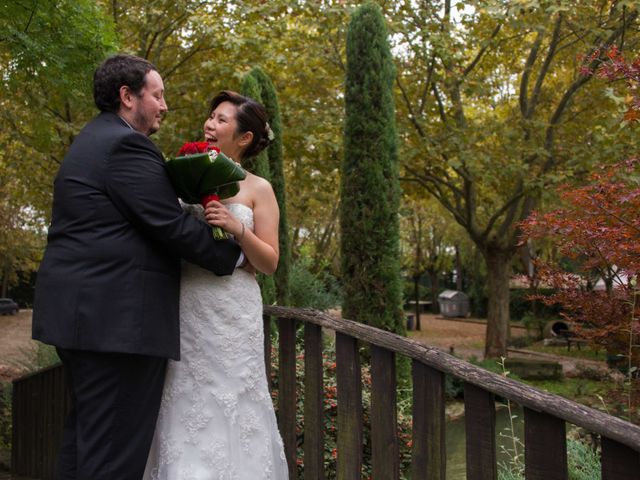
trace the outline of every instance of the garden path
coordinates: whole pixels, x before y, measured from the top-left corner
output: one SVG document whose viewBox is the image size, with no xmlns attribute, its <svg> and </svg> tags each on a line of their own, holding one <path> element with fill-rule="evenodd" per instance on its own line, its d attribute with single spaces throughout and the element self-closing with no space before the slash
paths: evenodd
<svg viewBox="0 0 640 480">
<path fill-rule="evenodd" d="M 32 310 L 21 310 L 17 315 L 0 315 L 0 381 L 8 381 L 18 377 L 30 369 L 37 349 L 37 343 L 31 339 L 31 326 Z"/>
<path fill-rule="evenodd" d="M 448 319 L 438 315 L 430 314 L 421 314 L 421 331 L 412 330 L 408 333 L 410 337 L 427 345 L 450 352 L 452 348 L 455 355 L 467 359 L 474 357 L 482 360 L 484 353 L 484 345 L 486 329 L 486 321 L 470 318 Z M 538 352 L 520 348 L 509 348 L 507 354 L 511 357 L 540 358 L 559 362 L 562 366 L 564 375 L 570 374 L 581 366 L 606 370 L 606 362 Z M 511 336 L 524 336 L 528 333 L 525 328 L 520 326 L 511 326 Z"/>
</svg>

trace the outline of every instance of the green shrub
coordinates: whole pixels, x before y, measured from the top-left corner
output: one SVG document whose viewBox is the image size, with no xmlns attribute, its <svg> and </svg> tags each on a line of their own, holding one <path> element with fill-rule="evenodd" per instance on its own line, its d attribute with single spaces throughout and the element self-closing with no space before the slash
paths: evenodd
<svg viewBox="0 0 640 480">
<path fill-rule="evenodd" d="M 406 310 L 407 303 L 415 300 L 415 290 L 414 282 L 412 278 L 403 278 L 403 301 Z M 419 299 L 422 300 L 431 298 L 431 288 L 419 282 L 418 291 Z"/>
<path fill-rule="evenodd" d="M 1 382 L 0 385 L 0 451 L 10 451 L 11 447 L 12 426 L 11 413 L 12 387 L 11 382 Z"/>
<path fill-rule="evenodd" d="M 533 344 L 537 339 L 527 335 L 525 336 L 519 336 L 510 338 L 507 343 L 509 347 L 518 348 L 525 348 Z"/>
<path fill-rule="evenodd" d="M 578 440 L 568 439 L 567 446 L 568 476 L 569 480 L 601 480 L 601 465 L 599 457 L 599 452 L 583 442 Z M 522 472 L 524 471 L 523 465 L 519 466 L 509 465 L 501 462 L 498 466 L 498 480 L 524 480 L 524 476 Z"/>
<path fill-rule="evenodd" d="M 324 337 L 322 359 L 324 374 L 324 390 L 323 394 L 324 416 L 323 420 L 324 428 L 324 465 L 326 478 L 336 478 L 337 456 L 337 391 L 335 343 L 330 336 Z M 304 478 L 304 361 L 305 357 L 301 341 L 296 341 L 296 389 L 298 393 L 296 404 L 297 465 L 299 478 Z M 397 405 L 398 444 L 400 459 L 400 468 L 403 475 L 410 470 L 411 458 L 411 402 L 407 400 L 411 397 L 411 392 L 398 392 Z M 371 458 L 372 453 L 370 421 L 371 409 L 371 379 L 370 366 L 363 360 L 361 364 L 362 380 L 363 429 L 363 478 L 370 478 L 372 469 Z M 271 376 L 272 396 L 275 405 L 278 405 L 278 368 L 279 360 L 277 352 L 277 342 L 273 343 L 271 360 L 273 367 Z M 360 353 L 365 353 L 365 348 Z M 362 354 L 361 359 L 366 356 Z"/>
<path fill-rule="evenodd" d="M 339 285 L 335 277 L 327 272 L 322 272 L 318 274 L 314 274 L 310 269 L 311 260 L 306 257 L 300 257 L 293 263 L 290 274 L 290 302 L 291 306 L 302 308 L 311 308 L 323 310 L 334 307 L 340 304 L 341 298 Z"/>
<path fill-rule="evenodd" d="M 456 377 L 449 375 L 445 375 L 445 395 L 448 400 L 456 399 L 460 399 L 464 397 L 464 382 Z"/>
<path fill-rule="evenodd" d="M 471 283 L 467 292 L 469 297 L 471 316 L 478 318 L 486 318 L 488 309 L 488 300 L 485 283 L 474 282 Z"/>
<path fill-rule="evenodd" d="M 37 347 L 34 355 L 29 357 L 28 359 L 17 362 L 20 367 L 28 372 L 34 372 L 54 365 L 60 363 L 60 360 L 57 354 L 55 346 L 44 344 L 36 341 Z"/>
<path fill-rule="evenodd" d="M 535 316 L 542 319 L 546 319 L 559 316 L 560 306 L 547 306 L 538 301 L 533 301 L 528 298 L 532 292 L 530 289 L 520 288 L 514 288 L 510 290 L 510 319 L 515 320 L 524 319 L 525 316 L 534 312 Z M 548 295 L 553 293 L 554 289 L 537 289 L 535 293 L 542 295 Z"/>
<path fill-rule="evenodd" d="M 526 327 L 528 335 L 532 335 L 535 339 L 540 339 L 544 338 L 544 331 L 546 324 L 550 321 L 550 317 L 540 317 L 535 315 L 531 312 L 527 312 L 522 318 L 523 325 Z"/>
<path fill-rule="evenodd" d="M 570 439 L 567 444 L 567 452 L 569 476 L 569 480 L 597 480 L 601 479 L 601 464 L 598 451 L 593 448 L 582 441 Z"/>
</svg>

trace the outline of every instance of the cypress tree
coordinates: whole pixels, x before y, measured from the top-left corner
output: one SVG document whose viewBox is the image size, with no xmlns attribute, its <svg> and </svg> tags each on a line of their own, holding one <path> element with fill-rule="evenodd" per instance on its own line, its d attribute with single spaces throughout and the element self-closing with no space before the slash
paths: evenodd
<svg viewBox="0 0 640 480">
<path fill-rule="evenodd" d="M 270 146 L 255 157 L 246 159 L 243 163 L 243 167 L 252 173 L 271 181 L 271 175 L 268 160 L 267 150 L 272 147 Z M 276 299 L 276 293 L 275 280 L 273 276 L 269 276 L 259 273 L 257 276 L 257 280 L 260 286 L 263 303 L 269 305 L 275 303 Z M 247 74 L 243 79 L 241 90 L 242 95 L 253 99 L 264 104 L 262 98 L 260 85 L 254 76 Z"/>
<path fill-rule="evenodd" d="M 344 318 L 356 319 L 370 325 L 401 334 L 406 333 L 402 303 L 399 250 L 399 178 L 393 93 L 392 89 L 395 73 L 383 17 L 378 5 L 367 3 L 355 11 L 350 22 L 347 35 L 347 58 L 345 100 L 344 154 L 341 185 L 341 257 L 344 288 L 343 313 Z"/>
<path fill-rule="evenodd" d="M 245 159 L 243 167 L 252 173 L 271 181 L 271 174 L 269 166 L 267 148 L 255 157 L 246 159 Z M 246 74 L 243 79 L 241 89 L 241 94 L 254 100 L 262 104 L 264 104 L 262 97 L 260 85 L 255 77 L 250 74 Z"/>
<path fill-rule="evenodd" d="M 248 76 L 253 77 L 259 86 L 260 98 L 268 113 L 270 127 L 274 134 L 274 138 L 267 150 L 268 164 L 270 175 L 269 179 L 273 187 L 280 211 L 279 234 L 279 245 L 280 259 L 275 275 L 276 295 L 278 304 L 287 306 L 289 298 L 289 275 L 291 258 L 286 206 L 286 195 L 283 162 L 282 131 L 279 102 L 275 88 L 270 78 L 260 67 L 254 67 Z"/>
</svg>

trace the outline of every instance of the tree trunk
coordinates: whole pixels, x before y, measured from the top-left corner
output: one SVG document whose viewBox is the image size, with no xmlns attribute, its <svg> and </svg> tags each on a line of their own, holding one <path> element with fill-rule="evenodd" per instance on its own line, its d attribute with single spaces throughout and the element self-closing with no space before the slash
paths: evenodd
<svg viewBox="0 0 640 480">
<path fill-rule="evenodd" d="M 0 265 L 1 282 L 0 289 L 0 297 L 6 297 L 8 293 L 9 282 L 10 272 L 10 263 L 8 257 L 5 257 Z"/>
<path fill-rule="evenodd" d="M 432 313 L 437 314 L 439 313 L 439 306 L 437 302 L 439 286 L 438 283 L 438 271 L 429 271 L 429 274 L 431 286 L 431 294 L 432 308 L 431 306 Z"/>
<path fill-rule="evenodd" d="M 488 248 L 484 253 L 487 269 L 488 304 L 487 325 L 485 347 L 485 358 L 493 358 L 506 357 L 507 349 L 507 341 L 509 337 L 509 287 L 511 255 L 507 250 Z"/>
<path fill-rule="evenodd" d="M 3 275 L 1 288 L 0 295 L 2 297 L 6 297 L 8 292 L 8 277 L 5 275 Z"/>
<path fill-rule="evenodd" d="M 414 290 L 415 310 L 414 308 L 415 314 L 415 320 L 416 330 L 419 331 L 421 330 L 420 313 L 420 306 L 419 302 L 420 298 L 419 291 L 419 287 L 420 275 L 414 275 L 413 280 L 414 278 Z"/>
<path fill-rule="evenodd" d="M 456 288 L 459 292 L 463 290 L 462 271 L 462 262 L 460 254 L 459 248 L 456 244 L 455 248 L 456 280 Z"/>
</svg>

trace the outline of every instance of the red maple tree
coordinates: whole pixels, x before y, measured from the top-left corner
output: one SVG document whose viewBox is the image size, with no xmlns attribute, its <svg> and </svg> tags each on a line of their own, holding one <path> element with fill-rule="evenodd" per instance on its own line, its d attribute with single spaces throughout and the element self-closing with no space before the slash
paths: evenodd
<svg viewBox="0 0 640 480">
<path fill-rule="evenodd" d="M 640 396 L 639 374 L 640 360 L 640 287 L 637 283 L 640 272 L 640 158 L 636 157 L 625 161 L 599 167 L 590 177 L 586 185 L 576 187 L 565 185 L 559 191 L 563 207 L 548 213 L 534 212 L 521 226 L 524 240 L 549 238 L 557 249 L 558 256 L 574 265 L 574 271 L 570 272 L 562 268 L 559 262 L 538 262 L 537 278 L 554 289 L 554 294 L 534 297 L 547 305 L 560 304 L 564 318 L 575 325 L 577 333 L 595 345 L 607 349 L 611 363 L 627 373 L 627 387 L 624 395 L 628 417 L 636 421 L 637 414 L 632 414 Z M 615 47 L 607 52 L 608 60 L 594 72 L 585 70 L 584 74 L 595 74 L 607 80 L 626 80 L 630 94 L 626 100 L 625 122 L 634 123 L 640 121 L 640 59 L 628 63 Z M 597 289 L 594 281 L 597 277 L 602 279 Z"/>
<path fill-rule="evenodd" d="M 555 289 L 555 294 L 537 298 L 547 304 L 560 304 L 563 308 L 563 316 L 574 323 L 582 336 L 605 348 L 611 352 L 628 351 L 629 327 L 633 326 L 633 335 L 640 334 L 637 321 L 631 321 L 640 310 L 636 300 L 637 288 L 635 281 L 640 270 L 640 160 L 632 159 L 619 164 L 603 167 L 593 174 L 589 184 L 579 187 L 564 186 L 559 193 L 565 207 L 543 214 L 535 212 L 522 225 L 524 237 L 533 239 L 550 238 L 558 250 L 559 256 L 571 260 L 576 267 L 576 272 L 568 273 L 557 264 L 538 263 L 538 279 Z M 600 290 L 595 289 L 593 279 L 598 277 L 603 279 L 606 288 Z"/>
</svg>

